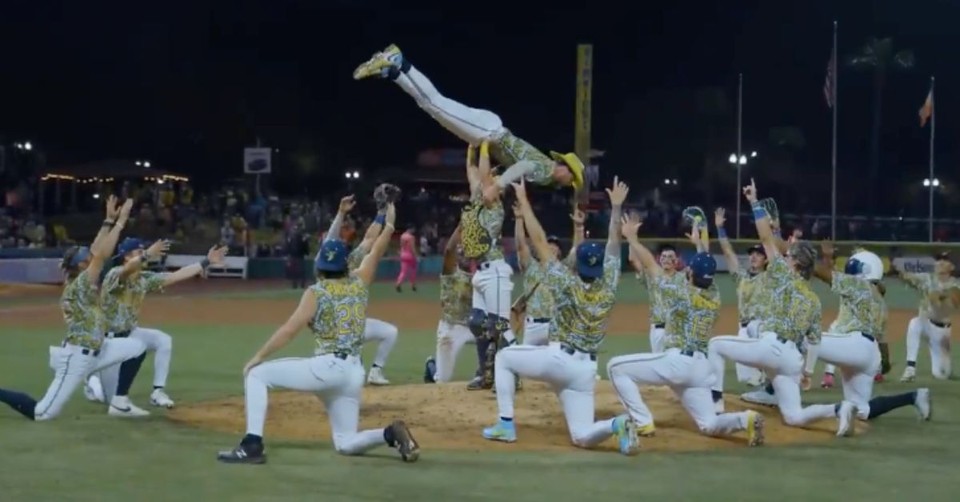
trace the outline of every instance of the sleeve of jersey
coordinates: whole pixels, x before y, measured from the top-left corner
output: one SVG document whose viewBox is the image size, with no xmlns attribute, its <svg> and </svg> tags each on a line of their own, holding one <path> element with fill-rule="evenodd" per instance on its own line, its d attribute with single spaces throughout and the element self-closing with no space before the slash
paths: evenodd
<svg viewBox="0 0 960 502">
<path fill-rule="evenodd" d="M 901 277 L 905 281 L 907 285 L 913 288 L 925 292 L 928 288 L 926 287 L 927 279 L 927 274 L 908 273 L 904 273 Z"/>
<path fill-rule="evenodd" d="M 818 302 L 813 310 L 813 314 L 810 327 L 806 336 L 808 343 L 812 345 L 816 345 L 820 343 L 821 338 L 822 314 L 822 307 Z"/>
<path fill-rule="evenodd" d="M 771 286 L 777 286 L 790 281 L 792 277 L 792 272 L 785 259 L 781 256 L 776 256 L 770 261 L 767 271 L 767 277 Z"/>
<path fill-rule="evenodd" d="M 163 273 L 147 272 L 142 272 L 142 279 L 145 283 L 147 292 L 162 292 L 167 274 Z"/>
<path fill-rule="evenodd" d="M 119 279 L 120 277 L 121 267 L 115 267 L 109 270 L 103 280 L 101 291 L 104 294 L 111 294 L 120 290 L 121 288 Z"/>
<path fill-rule="evenodd" d="M 607 255 L 604 260 L 604 268 L 603 273 L 605 282 L 612 287 L 616 288 L 619 280 L 621 269 L 621 260 L 619 257 Z"/>
<path fill-rule="evenodd" d="M 545 285 L 549 287 L 553 291 L 561 289 L 568 284 L 573 278 L 570 271 L 563 266 L 560 262 L 554 260 L 549 263 L 543 274 L 543 279 L 544 283 L 541 287 Z"/>
<path fill-rule="evenodd" d="M 835 270 L 832 274 L 831 289 L 840 296 L 850 298 L 857 296 L 860 290 L 861 281 L 855 277 Z"/>
</svg>

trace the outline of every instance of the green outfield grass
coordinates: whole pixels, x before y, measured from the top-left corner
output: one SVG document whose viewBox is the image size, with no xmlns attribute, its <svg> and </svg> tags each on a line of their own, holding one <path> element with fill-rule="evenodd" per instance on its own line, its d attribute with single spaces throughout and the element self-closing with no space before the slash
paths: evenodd
<svg viewBox="0 0 960 502">
<path fill-rule="evenodd" d="M 642 500 L 783 501 L 952 501 L 960 499 L 960 487 L 953 478 L 960 466 L 956 449 L 960 435 L 960 388 L 958 382 L 933 382 L 923 348 L 919 384 L 931 387 L 936 407 L 934 422 L 918 423 L 913 409 L 899 410 L 875 422 L 866 435 L 814 445 L 733 449 L 696 453 L 644 453 L 628 458 L 617 454 L 580 451 L 558 454 L 431 451 L 426 443 L 419 463 L 403 464 L 392 450 L 381 449 L 366 457 L 340 457 L 328 445 L 266 439 L 271 462 L 263 466 L 228 466 L 215 461 L 216 450 L 234 446 L 239 437 L 173 425 L 160 411 L 144 421 L 109 418 L 101 408 L 85 401 L 79 391 L 62 416 L 49 423 L 29 423 L 4 406 L 0 411 L 0 501 L 134 500 L 239 501 L 303 500 L 558 501 Z M 169 393 L 181 403 L 242 394 L 241 367 L 276 326 L 270 325 L 226 325 L 216 328 L 191 326 L 186 320 L 156 325 L 175 336 L 175 347 Z M 46 347 L 61 337 L 59 328 L 19 330 L 1 321 L 3 349 L 0 353 L 0 386 L 41 394 L 50 380 Z M 420 383 L 424 357 L 434 350 L 434 331 L 403 331 L 387 368 L 394 385 Z M 615 355 L 647 348 L 645 330 L 634 335 L 608 338 L 600 364 Z M 897 282 L 888 280 L 892 308 L 913 308 L 916 298 Z M 146 405 L 153 359 L 151 355 L 131 396 L 136 402 Z M 645 295 L 631 275 L 625 278 L 620 297 L 625 304 L 645 301 Z M 290 297 L 293 310 L 295 291 L 217 295 L 241 300 L 262 297 Z M 474 368 L 475 357 L 465 349 L 458 364 L 458 376 L 465 380 Z M 282 355 L 308 354 L 311 349 L 310 336 L 302 335 Z M 815 390 L 805 395 L 808 401 L 835 402 L 841 392 Z M 903 345 L 893 343 L 894 380 L 903 368 Z M 399 298 L 388 285 L 377 285 L 373 301 Z M 436 284 L 424 284 L 416 297 L 436 303 Z M 886 383 L 876 387 L 877 394 L 908 390 L 907 384 Z M 724 301 L 734 304 L 728 279 L 723 277 Z M 461 430 L 457 434 L 479 434 L 480 430 Z M 826 294 L 825 307 L 837 302 Z M 522 442 L 524 425 L 517 424 Z M 497 413 L 490 408 L 491 424 Z"/>
</svg>

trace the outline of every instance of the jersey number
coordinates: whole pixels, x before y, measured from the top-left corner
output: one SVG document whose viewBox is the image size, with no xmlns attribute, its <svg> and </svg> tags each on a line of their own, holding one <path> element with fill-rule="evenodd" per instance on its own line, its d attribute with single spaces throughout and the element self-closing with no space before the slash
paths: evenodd
<svg viewBox="0 0 960 502">
<path fill-rule="evenodd" d="M 337 328 L 340 335 L 352 335 L 362 330 L 362 326 L 357 325 L 365 319 L 365 306 L 361 303 L 354 304 L 338 306 L 336 309 L 336 318 Z"/>
</svg>

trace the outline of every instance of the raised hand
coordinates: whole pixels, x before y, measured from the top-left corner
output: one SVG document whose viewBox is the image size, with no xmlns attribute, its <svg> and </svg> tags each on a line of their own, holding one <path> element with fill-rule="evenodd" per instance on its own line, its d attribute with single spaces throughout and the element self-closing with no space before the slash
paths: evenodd
<svg viewBox="0 0 960 502">
<path fill-rule="evenodd" d="M 528 202 L 527 195 L 525 188 L 525 180 L 521 177 L 518 182 L 511 183 L 511 185 L 514 189 L 515 195 L 519 203 L 520 202 Z"/>
<path fill-rule="evenodd" d="M 628 239 L 637 237 L 638 232 L 642 225 L 642 222 L 638 213 L 631 213 L 627 215 L 624 215 L 621 219 L 621 232 L 624 238 Z"/>
<path fill-rule="evenodd" d="M 757 201 L 757 193 L 756 186 L 755 182 L 753 178 L 751 178 L 750 184 L 744 187 L 743 188 L 743 193 L 745 197 L 748 201 L 752 203 Z"/>
<path fill-rule="evenodd" d="M 118 222 L 122 222 L 125 223 L 128 219 L 135 200 L 131 198 L 127 198 L 121 207 L 119 211 Z"/>
<path fill-rule="evenodd" d="M 396 212 L 395 205 L 391 202 L 386 203 L 385 222 L 392 226 L 394 225 L 396 216 Z"/>
<path fill-rule="evenodd" d="M 145 254 L 148 258 L 152 258 L 159 257 L 165 254 L 169 251 L 170 245 L 170 241 L 168 240 L 162 239 L 155 242 L 149 247 L 145 250 Z"/>
<path fill-rule="evenodd" d="M 821 242 L 820 249 L 821 247 L 821 255 L 826 259 L 832 259 L 835 253 L 835 246 L 830 240 L 826 240 Z M 790 239 L 795 239 L 792 235 Z"/>
<path fill-rule="evenodd" d="M 721 207 L 715 210 L 715 224 L 717 228 L 721 228 L 725 223 L 726 219 L 725 218 L 725 209 Z"/>
<path fill-rule="evenodd" d="M 356 203 L 354 195 L 349 195 L 342 198 L 339 205 L 338 212 L 341 214 L 345 215 L 351 211 L 354 207 Z"/>
<path fill-rule="evenodd" d="M 115 222 L 119 216 L 119 212 L 117 206 L 117 198 L 113 195 L 109 195 L 106 202 L 106 219 L 110 221 Z"/>
<path fill-rule="evenodd" d="M 617 206 L 621 206 L 625 200 L 629 192 L 628 186 L 624 183 L 620 182 L 618 177 L 615 176 L 611 188 L 605 189 L 610 199 L 612 205 Z"/>
<path fill-rule="evenodd" d="M 517 219 L 521 219 L 522 217 L 522 210 L 519 204 L 515 202 L 512 206 L 513 213 L 515 218 Z"/>
<path fill-rule="evenodd" d="M 690 233 L 686 233 L 685 236 L 696 246 L 698 250 L 700 249 L 701 239 L 701 223 L 698 219 L 693 222 Z"/>
<path fill-rule="evenodd" d="M 208 251 L 207 258 L 211 264 L 220 265 L 224 262 L 228 250 L 228 246 L 219 246 L 215 245 Z"/>
<path fill-rule="evenodd" d="M 573 222 L 575 226 L 583 226 L 585 221 L 585 213 L 578 209 L 576 209 L 573 214 L 570 215 L 570 217 Z"/>
</svg>

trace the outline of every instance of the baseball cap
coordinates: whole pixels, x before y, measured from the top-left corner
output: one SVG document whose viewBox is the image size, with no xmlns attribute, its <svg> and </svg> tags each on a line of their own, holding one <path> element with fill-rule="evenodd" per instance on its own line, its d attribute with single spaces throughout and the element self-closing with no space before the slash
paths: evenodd
<svg viewBox="0 0 960 502">
<path fill-rule="evenodd" d="M 342 240 L 336 239 L 331 239 L 323 242 L 315 258 L 315 269 L 320 271 L 335 272 L 339 272 L 347 269 L 347 258 L 349 253 L 346 245 Z"/>
<path fill-rule="evenodd" d="M 560 243 L 560 239 L 555 235 L 551 235 L 546 238 L 548 243 L 553 244 L 559 245 Z"/>
<path fill-rule="evenodd" d="M 712 281 L 716 272 L 717 264 L 715 259 L 711 253 L 697 253 L 691 260 L 688 265 L 693 277 L 702 281 Z"/>
<path fill-rule="evenodd" d="M 602 244 L 593 242 L 584 242 L 577 247 L 576 258 L 577 271 L 580 276 L 590 278 L 596 278 L 603 275 L 604 261 L 604 247 Z"/>
<path fill-rule="evenodd" d="M 128 237 L 121 242 L 117 248 L 117 256 L 123 256 L 135 250 L 144 248 L 144 242 L 140 239 Z"/>
<path fill-rule="evenodd" d="M 77 267 L 84 261 L 91 257 L 91 253 L 90 248 L 85 246 L 81 246 L 73 255 L 69 264 L 70 267 Z"/>
<path fill-rule="evenodd" d="M 757 253 L 766 256 L 765 248 L 761 244 L 757 244 L 752 246 L 748 248 L 748 255 L 750 254 Z"/>
</svg>

